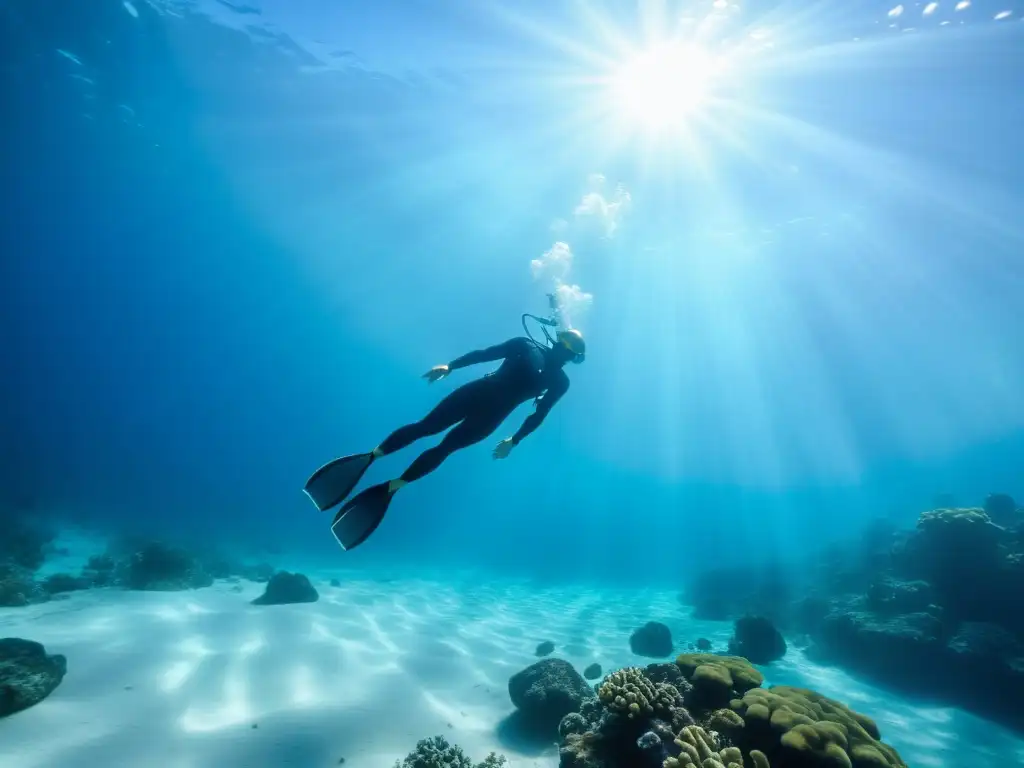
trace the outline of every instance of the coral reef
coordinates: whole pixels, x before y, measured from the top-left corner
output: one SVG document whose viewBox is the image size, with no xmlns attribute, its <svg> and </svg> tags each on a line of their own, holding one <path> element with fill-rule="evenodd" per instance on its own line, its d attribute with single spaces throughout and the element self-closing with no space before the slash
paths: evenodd
<svg viewBox="0 0 1024 768">
<path fill-rule="evenodd" d="M 37 642 L 19 638 L 0 638 L 0 717 L 4 717 L 37 704 L 53 692 L 63 679 L 67 668 L 65 656 L 57 654 L 47 654 L 43 645 Z"/>
<path fill-rule="evenodd" d="M 679 691 L 669 683 L 653 683 L 639 667 L 628 667 L 609 674 L 598 688 L 598 696 L 608 709 L 620 715 L 630 718 L 640 717 L 644 718 L 659 717 L 671 719 L 673 709 L 682 706 L 682 698 Z"/>
<path fill-rule="evenodd" d="M 251 601 L 253 605 L 279 605 L 283 604 L 316 602 L 319 598 L 318 593 L 305 575 L 283 571 L 274 574 L 267 583 L 264 594 Z"/>
<path fill-rule="evenodd" d="M 595 693 L 570 663 L 560 659 L 545 659 L 535 663 L 515 674 L 509 679 L 508 688 L 512 703 L 531 724 L 554 734 L 563 716 L 579 711 L 584 701 L 594 697 Z"/>
<path fill-rule="evenodd" d="M 684 768 L 691 766 L 698 768 L 743 768 L 743 756 L 741 751 L 733 746 L 722 748 L 718 735 L 713 731 L 708 731 L 697 725 L 685 726 L 677 735 L 673 743 L 681 750 L 678 756 L 671 756 L 664 760 L 663 768 Z"/>
<path fill-rule="evenodd" d="M 492 752 L 485 760 L 479 763 L 473 763 L 460 747 L 450 744 L 441 736 L 436 736 L 431 738 L 420 740 L 416 745 L 415 749 L 401 761 L 396 761 L 394 768 L 502 768 L 507 762 L 505 756 L 499 756 Z"/>
<path fill-rule="evenodd" d="M 677 663 L 686 679 L 692 686 L 692 692 L 686 696 L 686 706 L 703 710 L 713 710 L 727 706 L 730 701 L 743 695 L 746 691 L 760 686 L 763 682 L 763 675 L 744 658 L 709 654 L 682 654 L 677 658 Z"/>
<path fill-rule="evenodd" d="M 630 648 L 634 654 L 649 657 L 659 658 L 671 655 L 673 650 L 673 646 L 670 629 L 662 623 L 652 621 L 647 623 L 642 627 L 634 631 L 630 637 Z"/>
<path fill-rule="evenodd" d="M 937 697 L 1024 731 L 1024 711 L 1015 703 L 1024 680 L 1024 513 L 1007 494 L 989 494 L 983 508 L 943 506 L 920 513 L 913 530 L 900 530 L 886 520 L 873 521 L 854 545 L 826 547 L 790 567 L 790 584 L 769 596 L 751 584 L 764 583 L 763 565 L 732 570 L 725 579 L 720 570 L 693 579 L 705 592 L 699 599 L 722 594 L 726 586 L 736 591 L 723 599 L 723 618 L 737 618 L 770 602 L 772 611 L 763 614 L 786 632 L 806 636 L 812 642 L 807 652 L 820 661 L 838 664 L 917 694 Z M 763 658 L 734 643 L 730 652 L 748 656 L 761 663 Z M 803 595 L 787 603 L 783 599 L 787 591 Z"/>
<path fill-rule="evenodd" d="M 874 721 L 840 703 L 809 690 L 785 686 L 775 686 L 769 689 L 756 688 L 747 692 L 740 701 L 733 702 L 732 707 L 743 719 L 744 727 L 735 729 L 731 735 L 741 748 L 756 749 L 764 754 L 772 766 L 809 765 L 841 768 L 907 768 L 896 750 L 880 741 L 880 734 Z"/>
<path fill-rule="evenodd" d="M 687 768 L 907 768 L 896 751 L 882 742 L 875 722 L 840 703 L 809 690 L 782 686 L 762 689 L 760 674 L 744 659 L 684 653 L 675 664 L 686 692 L 671 696 L 669 684 L 655 682 L 654 677 L 671 677 L 663 665 L 652 665 L 646 669 L 631 667 L 611 673 L 600 686 L 599 700 L 585 702 L 580 712 L 567 715 L 561 724 L 560 768 Z M 725 700 L 724 707 L 710 704 Z M 695 684 L 688 688 L 685 679 Z"/>
<path fill-rule="evenodd" d="M 743 657 L 756 664 L 768 664 L 781 658 L 786 654 L 787 646 L 782 635 L 769 618 L 758 616 L 745 616 L 735 621 L 734 634 L 729 643 L 729 652 L 734 655 Z"/>
</svg>

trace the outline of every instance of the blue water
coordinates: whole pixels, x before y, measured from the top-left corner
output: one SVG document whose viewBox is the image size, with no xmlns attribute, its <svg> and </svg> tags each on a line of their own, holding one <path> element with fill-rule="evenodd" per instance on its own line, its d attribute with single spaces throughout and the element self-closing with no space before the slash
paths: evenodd
<svg viewBox="0 0 1024 768">
<path fill-rule="evenodd" d="M 0 484 L 7 504 L 30 506 L 92 529 L 264 549 L 322 568 L 472 568 L 499 578 L 672 587 L 706 566 L 798 555 L 826 542 L 847 540 L 879 515 L 908 526 L 939 492 L 973 505 L 995 489 L 1024 497 L 1024 345 L 1019 341 L 1024 160 L 1017 149 L 1024 112 L 1024 5 L 1018 0 L 810 5 L 770 0 L 710 3 L 415 2 L 333 3 L 322 0 L 95 0 L 89 3 L 22 0 L 1 5 L 5 213 L 0 223 L 0 317 L 3 339 Z M 523 405 L 492 438 L 451 458 L 437 472 L 401 491 L 377 533 L 360 549 L 344 554 L 300 490 L 310 472 L 331 457 L 373 448 L 395 427 L 419 418 L 451 388 L 488 369 L 462 371 L 429 388 L 418 377 L 433 365 L 521 333 L 521 312 L 545 313 L 551 275 L 530 268 L 560 241 L 574 253 L 564 286 L 590 297 L 566 308 L 589 342 L 587 362 L 570 368 L 571 390 L 542 426 L 501 463 L 489 451 L 530 413 Z M 645 112 L 672 99 L 666 92 L 636 107 L 610 97 L 608 83 L 645 39 L 685 29 L 729 63 L 691 114 L 658 132 Z M 373 482 L 398 476 L 423 444 L 373 466 Z"/>
</svg>

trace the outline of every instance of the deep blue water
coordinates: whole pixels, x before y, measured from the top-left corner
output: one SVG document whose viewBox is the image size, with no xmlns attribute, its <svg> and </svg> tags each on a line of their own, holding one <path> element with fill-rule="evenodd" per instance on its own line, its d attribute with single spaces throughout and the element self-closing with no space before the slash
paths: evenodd
<svg viewBox="0 0 1024 768">
<path fill-rule="evenodd" d="M 696 151 L 681 139 L 651 142 L 597 111 L 594 78 L 615 55 L 607 37 L 571 3 L 478 4 L 450 1 L 343 4 L 306 0 L 160 2 L 25 0 L 1 5 L 5 212 L 0 222 L 0 305 L 3 327 L 2 486 L 8 502 L 104 527 L 279 548 L 356 563 L 484 565 L 517 576 L 671 582 L 709 563 L 793 554 L 853 535 L 877 515 L 908 523 L 942 491 L 970 504 L 995 490 L 1024 495 L 1024 346 L 1020 338 L 1023 161 L 1017 148 L 1024 111 L 1024 4 L 981 0 L 962 10 L 864 3 L 851 10 L 775 2 L 749 2 L 708 39 L 728 49 L 770 28 L 777 47 L 749 59 L 694 128 Z M 520 333 L 519 314 L 545 311 L 544 290 L 529 265 L 564 237 L 576 255 L 570 280 L 595 297 L 578 324 L 590 342 L 587 363 L 571 370 L 572 390 L 540 429 L 499 464 L 488 453 L 529 411 L 522 407 L 496 435 L 400 493 L 380 530 L 358 552 L 342 553 L 300 489 L 309 472 L 333 456 L 373 448 L 393 427 L 418 418 L 472 370 L 429 388 L 417 377 L 431 366 Z M 631 205 L 614 230 L 574 214 L 594 173 L 629 191 Z M 590 4 L 618 38 L 636 40 L 643 26 L 635 3 Z M 412 449 L 372 468 L 374 481 L 399 474 L 415 454 Z M 702 20 L 715 10 L 701 2 L 688 10 Z M 686 5 L 667 3 L 667 17 L 688 13 Z"/>
</svg>

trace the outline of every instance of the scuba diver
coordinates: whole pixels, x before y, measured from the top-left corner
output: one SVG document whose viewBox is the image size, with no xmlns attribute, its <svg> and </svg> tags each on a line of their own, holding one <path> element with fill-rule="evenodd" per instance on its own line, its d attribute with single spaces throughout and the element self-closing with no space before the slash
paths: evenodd
<svg viewBox="0 0 1024 768">
<path fill-rule="evenodd" d="M 479 363 L 502 361 L 498 369 L 455 389 L 421 420 L 398 428 L 370 452 L 342 457 L 320 467 L 307 481 L 304 491 L 322 512 L 346 500 L 373 461 L 404 448 L 422 438 L 450 429 L 440 443 L 419 455 L 400 477 L 365 489 L 343 506 L 335 516 L 332 531 L 343 549 L 348 550 L 363 542 L 380 524 L 394 495 L 399 489 L 437 469 L 446 458 L 456 451 L 477 443 L 490 436 L 519 405 L 531 399 L 535 401 L 535 409 L 512 436 L 501 440 L 493 450 L 493 459 L 505 459 L 520 441 L 535 430 L 569 387 L 569 379 L 563 368 L 567 362 L 582 363 L 585 357 L 585 344 L 581 332 L 571 328 L 559 329 L 553 338 L 546 328 L 561 326 L 554 297 L 549 295 L 553 316 L 547 319 L 524 313 L 521 321 L 528 337 L 517 337 L 491 347 L 470 352 L 446 364 L 435 366 L 423 376 L 430 384 L 444 378 L 453 371 Z M 529 317 L 541 324 L 546 343 L 535 340 L 526 324 Z"/>
</svg>

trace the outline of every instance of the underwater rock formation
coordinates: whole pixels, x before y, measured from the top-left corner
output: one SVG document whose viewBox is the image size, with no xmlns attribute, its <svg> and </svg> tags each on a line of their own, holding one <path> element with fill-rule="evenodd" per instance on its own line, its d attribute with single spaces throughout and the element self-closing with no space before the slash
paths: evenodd
<svg viewBox="0 0 1024 768">
<path fill-rule="evenodd" d="M 664 624 L 651 621 L 633 632 L 630 637 L 630 648 L 634 654 L 644 656 L 658 658 L 669 656 L 673 653 L 673 647 L 670 629 Z"/>
<path fill-rule="evenodd" d="M 1013 703 L 1024 673 L 1024 544 L 1024 514 L 1006 494 L 990 494 L 985 508 L 938 508 L 921 513 L 913 530 L 897 530 L 885 520 L 873 523 L 855 546 L 829 547 L 807 557 L 792 570 L 801 571 L 799 597 L 787 606 L 776 605 L 769 617 L 780 627 L 807 635 L 813 643 L 807 651 L 818 660 L 837 664 L 916 694 L 934 696 L 1024 731 L 1024 710 Z M 735 572 L 727 581 L 739 594 L 726 601 L 730 618 L 758 603 L 748 585 L 756 580 L 761 567 L 751 566 L 744 575 Z"/>
<path fill-rule="evenodd" d="M 122 563 L 123 571 L 121 578 L 122 585 L 131 590 L 156 591 L 179 591 L 207 587 L 213 585 L 213 578 L 205 571 L 197 560 L 185 551 L 156 542 L 151 542 L 133 554 L 126 562 Z"/>
<path fill-rule="evenodd" d="M 743 657 L 756 664 L 768 664 L 781 658 L 786 654 L 787 646 L 782 635 L 769 618 L 757 616 L 746 616 L 736 620 L 734 627 L 734 634 L 729 643 L 729 651 L 732 655 Z"/>
<path fill-rule="evenodd" d="M 0 563 L 0 607 L 20 607 L 49 600 L 49 596 L 33 577 L 32 572 L 13 563 Z"/>
<path fill-rule="evenodd" d="M 883 576 L 869 586 L 866 595 L 866 607 L 872 611 L 885 616 L 894 616 L 904 614 L 926 612 L 935 604 L 934 590 L 928 582 L 921 580 L 904 581 L 888 576 Z"/>
<path fill-rule="evenodd" d="M 1024 713 L 1013 702 L 1024 679 L 1024 650 L 1020 649 L 1024 628 L 1024 544 L 1016 532 L 994 524 L 983 508 L 929 510 L 919 517 L 915 532 L 894 547 L 887 567 L 879 569 L 866 593 L 831 596 L 822 615 L 810 627 L 815 656 L 882 679 L 918 693 L 939 697 L 1014 727 L 1024 729 Z"/>
<path fill-rule="evenodd" d="M 52 595 L 89 589 L 92 585 L 91 581 L 82 577 L 78 577 L 65 573 L 57 573 L 49 576 L 41 582 L 41 587 L 47 594 Z"/>
<path fill-rule="evenodd" d="M 402 760 L 395 763 L 394 768 L 500 768 L 507 763 L 505 756 L 499 756 L 492 752 L 484 761 L 474 764 L 461 748 L 456 745 L 451 745 L 441 736 L 436 736 L 431 738 L 420 740 L 413 751 Z"/>
<path fill-rule="evenodd" d="M 547 729 L 554 734 L 562 718 L 569 713 L 579 711 L 584 701 L 595 697 L 595 693 L 570 663 L 560 659 L 543 659 L 518 672 L 509 679 L 508 688 L 512 703 L 529 722 L 540 729 Z"/>
<path fill-rule="evenodd" d="M 281 571 L 274 574 L 267 583 L 264 594 L 251 601 L 253 605 L 275 605 L 299 603 L 309 603 L 318 601 L 319 595 L 306 576 L 302 574 Z"/>
<path fill-rule="evenodd" d="M 44 646 L 36 642 L 19 638 L 2 638 L 0 642 L 0 717 L 4 717 L 37 704 L 53 692 L 66 674 L 66 659 L 63 655 L 46 653 Z"/>
<path fill-rule="evenodd" d="M 611 673 L 600 686 L 601 698 L 584 702 L 580 712 L 566 716 L 560 725 L 560 768 L 687 768 L 907 768 L 895 749 L 881 742 L 876 724 L 869 718 L 813 691 L 782 686 L 763 689 L 761 676 L 745 659 L 686 653 L 677 660 L 677 674 L 682 676 L 682 689 L 655 682 L 651 675 L 672 676 L 659 664 L 643 670 L 633 667 Z"/>
</svg>

